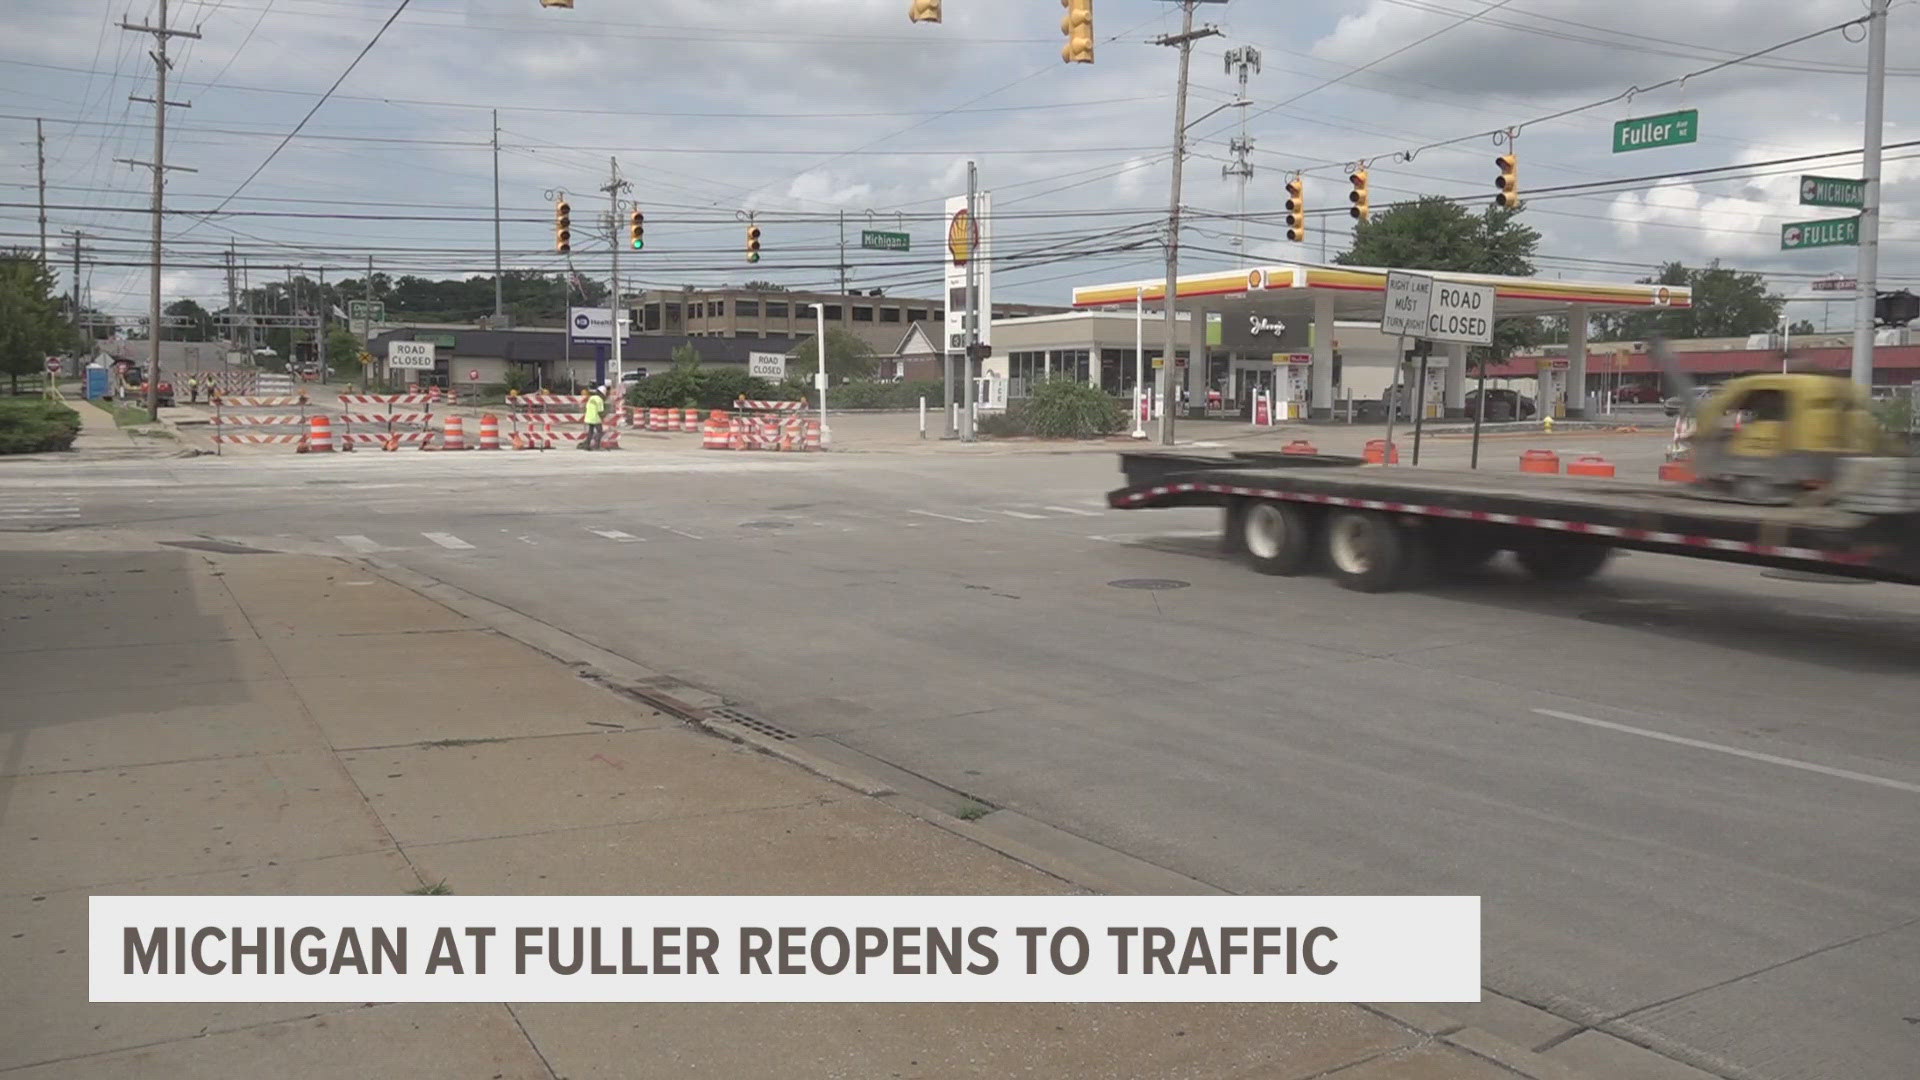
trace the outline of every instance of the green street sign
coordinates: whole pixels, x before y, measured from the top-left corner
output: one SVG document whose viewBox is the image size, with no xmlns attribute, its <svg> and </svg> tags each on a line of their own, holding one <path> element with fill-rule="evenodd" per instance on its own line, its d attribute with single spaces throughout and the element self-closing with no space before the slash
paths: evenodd
<svg viewBox="0 0 1920 1080">
<path fill-rule="evenodd" d="M 376 322 L 385 322 L 385 301 L 348 300 L 348 317 L 354 321 L 370 320 Z"/>
<path fill-rule="evenodd" d="M 910 234 L 902 232 L 863 230 L 861 234 L 861 248 L 866 249 L 892 251 L 910 251 Z"/>
<path fill-rule="evenodd" d="M 1864 208 L 1866 181 L 1858 179 L 1803 175 L 1800 180 L 1800 204 L 1823 207 Z"/>
<path fill-rule="evenodd" d="M 1690 109 L 1666 114 L 1618 121 L 1613 128 L 1613 153 L 1653 148 L 1694 143 L 1698 136 L 1698 111 Z"/>
<path fill-rule="evenodd" d="M 1782 226 L 1781 239 L 1781 250 L 1787 250 L 1833 246 L 1853 246 L 1859 244 L 1859 217 L 1790 223 Z"/>
</svg>

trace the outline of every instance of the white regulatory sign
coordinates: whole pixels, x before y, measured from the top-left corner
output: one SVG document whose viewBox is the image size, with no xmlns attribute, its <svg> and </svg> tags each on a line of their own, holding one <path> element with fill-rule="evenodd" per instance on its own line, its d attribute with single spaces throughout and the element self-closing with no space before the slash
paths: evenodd
<svg viewBox="0 0 1920 1080">
<path fill-rule="evenodd" d="M 1492 344 L 1494 293 L 1493 287 L 1460 284 L 1440 281 L 1433 284 L 1430 310 L 1424 337 L 1430 340 L 1485 345 Z"/>
<path fill-rule="evenodd" d="M 435 363 L 435 345 L 431 342 L 394 340 L 387 343 L 387 361 L 389 368 L 397 370 L 433 370 Z"/>
<path fill-rule="evenodd" d="M 1391 270 L 1387 277 L 1384 309 L 1380 324 L 1382 333 L 1391 336 L 1423 336 L 1427 334 L 1435 280 L 1428 276 Z"/>
<path fill-rule="evenodd" d="M 780 353 L 758 352 L 749 352 L 749 375 L 777 382 L 784 380 L 786 371 L 786 356 Z"/>
</svg>

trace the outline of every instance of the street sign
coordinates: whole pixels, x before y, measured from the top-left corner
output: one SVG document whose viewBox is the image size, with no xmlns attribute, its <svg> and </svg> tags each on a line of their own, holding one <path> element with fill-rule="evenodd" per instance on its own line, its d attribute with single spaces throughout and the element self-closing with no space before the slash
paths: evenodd
<svg viewBox="0 0 1920 1080">
<path fill-rule="evenodd" d="M 350 320 L 358 322 L 363 321 L 379 322 L 384 323 L 386 314 L 384 301 L 354 300 L 348 300 L 348 312 Z"/>
<path fill-rule="evenodd" d="M 1434 282 L 1431 277 L 1398 271 L 1390 271 L 1387 276 L 1384 309 L 1380 324 L 1382 333 L 1392 336 L 1421 336 L 1426 332 L 1431 308 Z"/>
<path fill-rule="evenodd" d="M 1494 292 L 1492 287 L 1459 284 L 1441 281 L 1432 289 L 1432 302 L 1426 331 L 1421 335 L 1429 340 L 1488 345 L 1492 343 Z"/>
<path fill-rule="evenodd" d="M 480 372 L 476 369 L 470 369 L 468 373 L 468 379 L 471 381 L 478 381 L 480 377 Z"/>
<path fill-rule="evenodd" d="M 863 230 L 861 234 L 861 245 L 863 249 L 893 251 L 910 251 L 910 234 L 902 232 Z"/>
<path fill-rule="evenodd" d="M 388 367 L 395 370 L 433 370 L 435 363 L 435 348 L 432 342 L 391 340 L 387 344 L 387 359 Z"/>
<path fill-rule="evenodd" d="M 1781 227 L 1781 250 L 1791 250 L 1831 246 L 1850 246 L 1859 244 L 1859 219 L 1855 217 L 1790 223 Z"/>
<path fill-rule="evenodd" d="M 1858 288 L 1857 279 L 1844 277 L 1833 277 L 1812 281 L 1811 288 L 1816 291 L 1852 291 Z"/>
<path fill-rule="evenodd" d="M 1613 126 L 1613 153 L 1693 143 L 1698 139 L 1698 111 L 1689 109 L 1665 114 L 1619 121 Z"/>
<path fill-rule="evenodd" d="M 1800 180 L 1800 205 L 1823 207 L 1864 208 L 1866 181 L 1858 179 L 1803 175 Z"/>
<path fill-rule="evenodd" d="M 786 356 L 780 353 L 762 352 L 749 352 L 749 375 L 778 382 L 784 380 L 786 372 Z"/>
<path fill-rule="evenodd" d="M 62 367 L 62 361 L 57 357 L 47 357 L 44 362 L 45 371 L 50 375 L 58 375 Z"/>
</svg>

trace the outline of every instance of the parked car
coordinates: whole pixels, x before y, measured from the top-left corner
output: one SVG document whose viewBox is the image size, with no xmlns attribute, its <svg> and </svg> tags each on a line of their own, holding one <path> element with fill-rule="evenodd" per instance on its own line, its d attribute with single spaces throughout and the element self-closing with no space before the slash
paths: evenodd
<svg viewBox="0 0 1920 1080">
<path fill-rule="evenodd" d="M 1533 419 L 1537 414 L 1537 408 L 1533 400 L 1521 396 L 1517 391 L 1501 388 L 1487 390 L 1487 401 L 1485 417 L 1486 421 L 1508 421 Z M 1479 413 L 1479 390 L 1467 392 L 1465 399 L 1466 417 L 1471 418 Z"/>
<path fill-rule="evenodd" d="M 1629 404 L 1657 404 L 1662 402 L 1663 398 L 1658 385 L 1635 384 L 1621 387 L 1614 397 L 1617 402 Z"/>
<path fill-rule="evenodd" d="M 1667 416 L 1677 416 L 1683 411 L 1684 399 L 1679 396 L 1666 398 L 1663 404 L 1664 411 Z M 1697 408 L 1703 401 L 1717 391 L 1717 386 L 1694 386 L 1693 393 L 1693 407 Z"/>
</svg>

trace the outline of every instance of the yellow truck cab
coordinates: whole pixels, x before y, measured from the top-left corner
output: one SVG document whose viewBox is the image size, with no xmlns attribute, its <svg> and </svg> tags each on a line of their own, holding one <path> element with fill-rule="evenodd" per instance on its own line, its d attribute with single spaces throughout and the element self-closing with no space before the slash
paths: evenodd
<svg viewBox="0 0 1920 1080">
<path fill-rule="evenodd" d="M 1869 394 L 1846 378 L 1825 374 L 1785 373 L 1747 376 L 1734 379 L 1699 405 L 1693 443 L 1695 470 L 1703 482 L 1746 492 L 1768 487 L 1778 492 L 1831 484 L 1843 458 L 1893 453 L 1890 442 L 1873 415 Z"/>
</svg>

